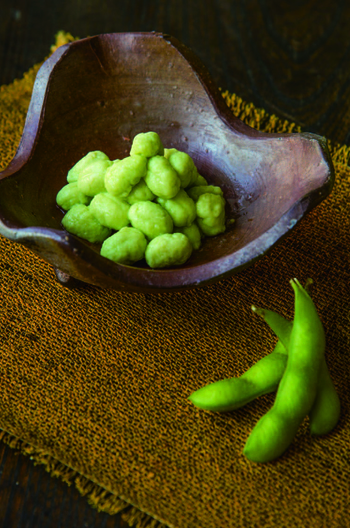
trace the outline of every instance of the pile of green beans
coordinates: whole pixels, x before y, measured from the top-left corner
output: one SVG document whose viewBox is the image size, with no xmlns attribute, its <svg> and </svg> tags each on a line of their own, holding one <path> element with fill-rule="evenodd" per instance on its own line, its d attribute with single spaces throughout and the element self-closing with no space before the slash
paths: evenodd
<svg viewBox="0 0 350 528">
<path fill-rule="evenodd" d="M 278 314 L 272 311 L 252 306 L 252 310 L 264 319 L 277 336 L 278 341 L 274 350 L 255 364 L 241 376 L 217 381 L 199 389 L 190 395 L 189 399 L 196 406 L 205 410 L 217 412 L 227 412 L 240 408 L 261 395 L 277 391 L 273 406 L 257 423 L 248 438 L 243 451 L 244 455 L 251 461 L 260 463 L 272 461 L 282 455 L 292 442 L 303 420 L 308 416 L 310 432 L 314 435 L 325 435 L 334 429 L 340 417 L 340 401 L 329 373 L 325 358 L 325 333 L 314 303 L 306 290 L 296 278 L 290 281 L 295 295 L 295 310 L 293 322 L 288 321 Z"/>
</svg>

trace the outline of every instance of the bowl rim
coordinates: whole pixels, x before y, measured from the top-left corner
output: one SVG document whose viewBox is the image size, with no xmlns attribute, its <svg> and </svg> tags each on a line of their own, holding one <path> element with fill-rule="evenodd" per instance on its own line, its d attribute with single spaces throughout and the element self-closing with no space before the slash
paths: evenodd
<svg viewBox="0 0 350 528">
<path fill-rule="evenodd" d="M 190 66 L 207 94 L 216 114 L 236 136 L 248 136 L 252 139 L 259 140 L 300 136 L 317 144 L 320 157 L 326 168 L 323 184 L 306 195 L 292 206 L 272 227 L 236 252 L 196 266 L 184 266 L 168 269 L 156 270 L 118 264 L 103 257 L 90 248 L 80 239 L 63 230 L 39 226 L 20 227 L 5 218 L 0 209 L 0 234 L 11 240 L 18 242 L 26 246 L 62 271 L 69 273 L 73 271 L 56 259 L 53 254 L 53 246 L 68 258 L 81 259 L 83 265 L 99 270 L 111 284 L 112 288 L 133 290 L 160 291 L 178 290 L 207 284 L 233 274 L 250 265 L 270 250 L 280 240 L 290 233 L 305 215 L 331 193 L 334 183 L 334 169 L 325 138 L 308 132 L 282 134 L 261 132 L 250 127 L 232 113 L 202 62 L 189 48 L 170 35 L 157 32 L 124 32 L 122 33 L 104 33 L 71 42 L 60 47 L 43 63 L 37 73 L 27 114 L 20 142 L 14 157 L 7 167 L 0 174 L 0 181 L 14 174 L 29 161 L 39 136 L 45 118 L 44 111 L 51 80 L 57 66 L 67 54 L 83 43 L 91 40 L 129 37 L 162 39 L 175 49 Z M 82 280 L 100 286 L 101 276 L 94 281 L 85 276 Z"/>
</svg>

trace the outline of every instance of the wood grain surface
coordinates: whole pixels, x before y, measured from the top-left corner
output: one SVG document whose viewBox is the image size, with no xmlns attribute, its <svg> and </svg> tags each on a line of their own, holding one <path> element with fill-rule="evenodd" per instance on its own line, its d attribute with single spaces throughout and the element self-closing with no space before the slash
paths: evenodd
<svg viewBox="0 0 350 528">
<path fill-rule="evenodd" d="M 79 38 L 107 32 L 144 31 L 159 31 L 176 37 L 195 52 L 207 68 L 218 86 L 235 93 L 272 113 L 298 123 L 307 131 L 315 132 L 341 143 L 350 143 L 350 3 L 345 0 L 198 0 L 49 0 L 0 0 L 0 85 L 10 83 L 47 55 L 58 30 L 64 30 Z M 0 528 L 115 528 L 127 526 L 118 516 L 111 517 L 94 511 L 76 490 L 49 476 L 42 467 L 33 465 L 29 459 L 0 444 Z"/>
<path fill-rule="evenodd" d="M 307 130 L 320 133 L 342 143 L 349 143 L 350 89 L 350 3 L 345 0 L 239 0 L 136 0 L 130 1 L 98 0 L 37 0 L 32 2 L 22 0 L 12 3 L 8 0 L 0 0 L 0 84 L 9 83 L 45 57 L 57 31 L 63 29 L 80 38 L 104 32 L 139 31 L 159 31 L 171 34 L 193 49 L 206 66 L 219 86 L 239 94 L 243 98 L 268 111 L 298 122 Z"/>
<path fill-rule="evenodd" d="M 42 466 L 34 466 L 29 457 L 23 455 L 0 442 L 0 528 L 127 528 L 128 524 L 122 520 L 119 515 L 111 516 L 93 509 L 74 487 L 69 487 L 59 479 L 50 477 Z"/>
</svg>

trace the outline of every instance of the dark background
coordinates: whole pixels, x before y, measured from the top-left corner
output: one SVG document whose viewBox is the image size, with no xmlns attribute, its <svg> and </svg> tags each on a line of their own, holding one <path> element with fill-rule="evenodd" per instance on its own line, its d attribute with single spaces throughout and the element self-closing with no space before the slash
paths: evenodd
<svg viewBox="0 0 350 528">
<path fill-rule="evenodd" d="M 144 31 L 158 31 L 171 34 L 193 49 L 209 70 L 217 85 L 239 95 L 270 112 L 298 122 L 307 130 L 320 133 L 346 144 L 350 138 L 347 122 L 344 118 L 350 111 L 350 2 L 343 0 L 183 0 L 19 0 L 13 2 L 0 0 L 0 84 L 7 84 L 20 77 L 35 63 L 42 61 L 48 53 L 57 31 L 64 30 L 79 38 L 107 32 Z"/>
<path fill-rule="evenodd" d="M 179 0 L 59 0 L 24 0 L 10 1 L 0 0 L 0 85 L 11 83 L 16 78 L 20 78 L 34 64 L 40 62 L 47 56 L 59 30 L 64 30 L 79 38 L 107 32 L 159 31 L 176 37 L 193 50 L 206 66 L 218 87 L 235 93 L 267 111 L 300 124 L 304 130 L 321 134 L 337 142 L 350 144 L 350 3 L 345 0 Z M 49 476 L 42 467 L 33 465 L 30 459 L 0 443 L 0 528 L 115 528 L 128 526 L 117 516 L 111 517 L 94 511 L 76 490 Z"/>
</svg>

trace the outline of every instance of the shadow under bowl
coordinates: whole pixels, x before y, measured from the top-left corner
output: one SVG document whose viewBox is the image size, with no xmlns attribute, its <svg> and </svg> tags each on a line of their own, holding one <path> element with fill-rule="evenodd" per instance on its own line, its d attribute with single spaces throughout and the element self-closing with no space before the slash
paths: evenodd
<svg viewBox="0 0 350 528">
<path fill-rule="evenodd" d="M 258 132 L 246 125 L 232 114 L 205 68 L 189 49 L 172 37 L 157 33 L 119 33 L 98 35 L 62 46 L 44 63 L 37 75 L 21 141 L 14 159 L 0 175 L 0 234 L 29 248 L 54 266 L 62 283 L 70 277 L 90 284 L 124 291 L 147 292 L 173 291 L 201 286 L 239 272 L 262 256 L 294 228 L 298 222 L 330 193 L 334 182 L 334 173 L 325 139 L 312 134 L 270 134 Z M 102 150 L 113 160 L 129 155 L 133 136 L 150 130 L 157 132 L 166 148 L 174 147 L 186 152 L 192 157 L 199 171 L 210 183 L 222 187 L 227 204 L 227 229 L 225 233 L 205 240 L 201 249 L 194 252 L 186 264 L 169 269 L 152 270 L 143 265 L 129 266 L 115 264 L 99 255 L 99 248 L 65 231 L 60 224 L 63 214 L 56 204 L 56 194 L 65 183 L 68 170 L 89 151 Z"/>
</svg>

